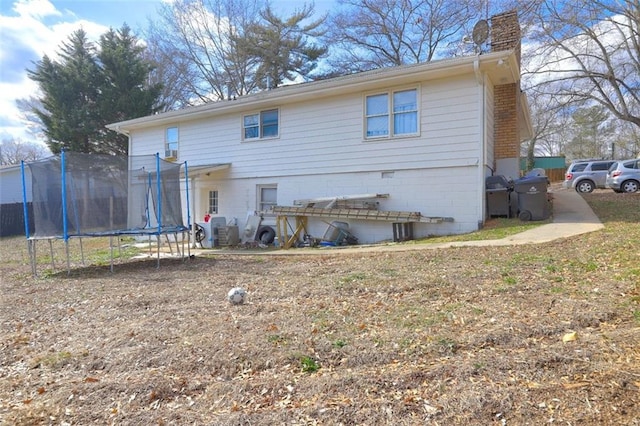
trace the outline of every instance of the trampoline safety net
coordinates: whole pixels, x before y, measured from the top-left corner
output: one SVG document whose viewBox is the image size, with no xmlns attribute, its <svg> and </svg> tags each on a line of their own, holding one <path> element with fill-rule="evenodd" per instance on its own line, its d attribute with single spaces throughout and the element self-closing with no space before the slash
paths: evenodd
<svg viewBox="0 0 640 426">
<path fill-rule="evenodd" d="M 187 229 L 183 224 L 180 189 L 180 169 L 183 164 L 164 161 L 156 155 L 123 157 L 117 156 L 65 152 L 28 165 L 31 175 L 33 214 L 35 229 L 28 237 L 38 238 L 88 236 L 177 232 Z"/>
</svg>

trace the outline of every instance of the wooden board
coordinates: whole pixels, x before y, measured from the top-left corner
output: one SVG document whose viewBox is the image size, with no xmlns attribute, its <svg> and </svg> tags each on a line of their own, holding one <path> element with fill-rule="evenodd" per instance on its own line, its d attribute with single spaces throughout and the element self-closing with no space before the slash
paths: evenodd
<svg viewBox="0 0 640 426">
<path fill-rule="evenodd" d="M 431 223 L 452 222 L 453 218 L 437 217 L 430 217 L 422 216 L 420 212 L 385 211 L 362 209 L 330 209 L 307 207 L 274 206 L 272 212 L 278 215 L 341 218 L 382 221 L 399 222 L 422 222 Z"/>
</svg>

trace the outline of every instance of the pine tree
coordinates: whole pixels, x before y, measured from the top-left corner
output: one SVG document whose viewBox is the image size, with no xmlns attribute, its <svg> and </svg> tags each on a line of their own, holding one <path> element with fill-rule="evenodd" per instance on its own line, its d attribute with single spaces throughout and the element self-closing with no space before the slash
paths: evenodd
<svg viewBox="0 0 640 426">
<path fill-rule="evenodd" d="M 27 70 L 30 78 L 38 83 L 43 94 L 41 101 L 42 108 L 33 111 L 41 121 L 48 146 L 53 153 L 58 153 L 63 149 L 85 153 L 94 152 L 95 148 L 97 116 L 96 106 L 101 84 L 100 71 L 95 59 L 95 47 L 88 41 L 86 32 L 80 29 L 71 35 L 68 41 L 62 44 L 59 62 L 54 62 L 46 55 L 37 63 L 35 70 Z"/>
<path fill-rule="evenodd" d="M 141 59 L 145 49 L 140 45 L 128 26 L 124 25 L 119 31 L 111 29 L 100 37 L 100 51 L 98 55 L 104 80 L 101 95 L 99 99 L 99 108 L 102 125 L 100 129 L 103 148 L 110 152 L 125 155 L 128 151 L 128 141 L 125 136 L 105 129 L 104 126 L 107 124 L 148 115 L 161 110 L 162 106 L 155 103 L 162 91 L 162 86 L 158 84 L 147 86 L 147 80 L 153 69 L 149 63 Z"/>
<path fill-rule="evenodd" d="M 315 69 L 317 62 L 327 51 L 327 47 L 317 46 L 309 41 L 309 37 L 318 37 L 322 34 L 318 29 L 324 21 L 324 17 L 303 26 L 301 22 L 313 15 L 313 7 L 304 7 L 285 20 L 281 19 L 267 6 L 261 13 L 262 21 L 249 26 L 242 39 L 237 40 L 239 49 L 259 62 L 255 75 L 255 80 L 259 87 L 269 89 L 277 87 L 287 80 L 293 80 L 298 76 L 307 77 Z"/>
<path fill-rule="evenodd" d="M 158 110 L 155 105 L 161 90 L 159 85 L 147 86 L 146 82 L 151 69 L 149 63 L 143 59 L 143 49 L 125 24 L 119 31 L 110 30 L 100 38 L 99 50 L 88 40 L 86 32 L 81 29 L 73 33 L 67 42 L 63 43 L 57 62 L 45 55 L 42 60 L 37 62 L 34 70 L 27 70 L 29 77 L 39 84 L 42 96 L 32 111 L 40 121 L 49 148 L 54 154 L 64 150 L 87 153 L 104 153 L 116 155 L 126 155 L 128 151 L 127 138 L 105 128 L 106 124 L 148 115 Z"/>
</svg>

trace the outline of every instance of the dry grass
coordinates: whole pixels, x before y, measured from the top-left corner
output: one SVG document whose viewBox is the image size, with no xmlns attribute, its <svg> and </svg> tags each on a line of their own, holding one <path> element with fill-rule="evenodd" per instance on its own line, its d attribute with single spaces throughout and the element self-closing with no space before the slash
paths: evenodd
<svg viewBox="0 0 640 426">
<path fill-rule="evenodd" d="M 585 196 L 606 225 L 604 231 L 536 246 L 456 248 L 402 252 L 289 256 L 235 255 L 200 257 L 187 261 L 163 260 L 158 270 L 154 261 L 131 261 L 117 265 L 113 274 L 107 266 L 90 266 L 32 278 L 23 239 L 2 239 L 2 294 L 0 358 L 0 423 L 14 425 L 53 424 L 85 425 L 92 424 L 143 425 L 155 424 L 246 425 L 415 425 L 488 424 L 639 425 L 640 409 L 640 194 L 617 194 L 601 191 Z M 249 303 L 233 307 L 224 300 L 228 288 L 241 285 L 249 291 Z"/>
</svg>

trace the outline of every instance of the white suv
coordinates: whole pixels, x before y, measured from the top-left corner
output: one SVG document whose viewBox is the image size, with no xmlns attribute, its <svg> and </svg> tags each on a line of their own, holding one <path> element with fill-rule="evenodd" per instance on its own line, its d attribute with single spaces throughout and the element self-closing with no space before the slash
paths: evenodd
<svg viewBox="0 0 640 426">
<path fill-rule="evenodd" d="M 564 188 L 573 188 L 580 193 L 589 193 L 598 188 L 604 189 L 608 170 L 610 166 L 617 162 L 613 160 L 586 160 L 582 161 L 575 161 L 569 166 L 565 174 L 565 179 L 563 183 Z"/>
</svg>

